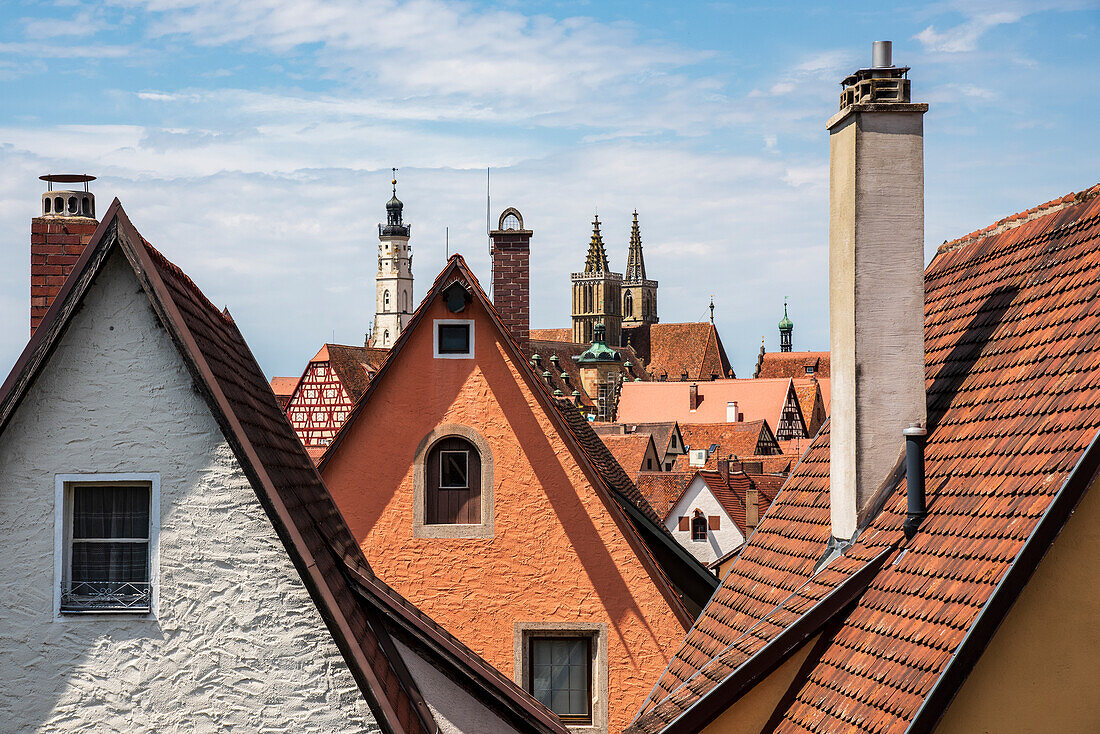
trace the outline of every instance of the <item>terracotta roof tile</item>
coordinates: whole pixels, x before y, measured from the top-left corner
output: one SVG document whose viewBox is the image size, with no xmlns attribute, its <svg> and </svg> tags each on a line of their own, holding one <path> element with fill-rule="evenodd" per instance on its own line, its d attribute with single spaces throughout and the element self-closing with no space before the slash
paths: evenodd
<svg viewBox="0 0 1100 734">
<path fill-rule="evenodd" d="M 658 323 L 623 329 L 624 337 L 637 352 L 647 359 L 646 369 L 658 380 L 665 374 L 669 380 L 681 380 L 685 372 L 688 380 L 706 380 L 731 377 L 733 372 L 716 328 L 710 322 L 692 322 L 688 323 Z"/>
<path fill-rule="evenodd" d="M 686 489 L 695 475 L 696 471 L 674 471 L 668 472 L 660 471 L 658 472 L 641 472 L 638 477 L 637 485 L 640 492 L 644 495 L 651 506 L 662 520 L 667 519 L 668 514 Z"/>
<path fill-rule="evenodd" d="M 831 357 L 829 351 L 817 352 L 795 352 L 772 352 L 763 354 L 754 376 L 756 378 L 805 378 L 812 374 L 820 378 L 830 378 Z M 813 369 L 812 373 L 807 371 L 808 367 Z"/>
<path fill-rule="evenodd" d="M 679 425 L 685 446 L 690 449 L 709 449 L 717 445 L 715 452 L 721 458 L 779 454 L 779 446 L 766 420 L 755 420 L 733 423 L 686 423 Z"/>
<path fill-rule="evenodd" d="M 635 433 L 624 435 L 616 435 L 598 434 L 619 464 L 634 481 L 640 471 L 655 469 L 659 467 L 645 467 L 644 462 L 650 448 L 653 444 L 651 435 L 647 433 Z M 656 455 L 655 447 L 652 455 Z"/>
<path fill-rule="evenodd" d="M 363 347 L 335 344 L 326 344 L 328 360 L 352 402 L 356 402 L 366 389 L 371 376 L 377 372 L 388 355 L 389 350 L 383 348 Z"/>
<path fill-rule="evenodd" d="M 794 689 L 775 731 L 820 731 L 824 729 L 903 730 L 928 713 L 921 730 L 931 729 L 965 672 L 943 679 L 950 666 L 971 666 L 1008 606 L 990 603 L 996 593 L 1015 595 L 1030 573 L 1012 565 L 1029 543 L 1049 543 L 1087 485 L 1100 459 L 1091 447 L 1100 423 L 1100 186 L 1006 219 L 942 248 L 926 271 L 926 355 L 929 425 L 926 461 L 930 513 L 909 542 L 900 529 L 906 513 L 904 480 L 854 546 L 815 576 L 811 572 L 829 537 L 829 423 L 825 424 L 676 655 L 631 731 L 658 732 L 731 675 L 771 640 L 826 603 L 830 595 L 862 568 L 870 569 L 867 586 L 852 608 L 833 613 L 834 624 Z M 890 548 L 905 549 L 888 563 L 874 566 Z M 1046 545 L 1029 552 L 1029 564 L 1037 563 Z M 994 615 L 972 639 L 980 615 Z M 997 588 L 1009 576 L 1016 585 Z"/>
<path fill-rule="evenodd" d="M 533 341 L 548 341 L 572 343 L 572 328 L 553 328 L 551 329 L 530 329 L 530 339 Z"/>
</svg>

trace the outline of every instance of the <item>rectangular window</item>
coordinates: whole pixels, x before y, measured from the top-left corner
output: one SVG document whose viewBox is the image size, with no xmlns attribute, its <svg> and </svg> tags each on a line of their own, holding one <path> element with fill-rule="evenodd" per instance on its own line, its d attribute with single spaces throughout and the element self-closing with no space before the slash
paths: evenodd
<svg viewBox="0 0 1100 734">
<path fill-rule="evenodd" d="M 452 359 L 466 359 L 474 357 L 474 320 L 444 319 L 436 319 L 434 323 L 434 354 L 435 358 Z"/>
<path fill-rule="evenodd" d="M 463 450 L 441 450 L 440 455 L 440 489 L 469 489 L 468 452 Z"/>
<path fill-rule="evenodd" d="M 149 613 L 152 607 L 152 588 L 153 488 L 149 482 L 65 483 L 62 499 L 64 506 L 60 601 L 59 610 L 63 612 L 123 612 Z"/>
<path fill-rule="evenodd" d="M 529 642 L 529 690 L 534 697 L 553 711 L 567 724 L 588 724 L 592 722 L 592 637 L 555 637 L 530 637 Z"/>
<path fill-rule="evenodd" d="M 813 374 L 815 371 L 815 366 L 811 365 L 806 365 L 805 368 L 805 373 L 808 374 Z"/>
</svg>

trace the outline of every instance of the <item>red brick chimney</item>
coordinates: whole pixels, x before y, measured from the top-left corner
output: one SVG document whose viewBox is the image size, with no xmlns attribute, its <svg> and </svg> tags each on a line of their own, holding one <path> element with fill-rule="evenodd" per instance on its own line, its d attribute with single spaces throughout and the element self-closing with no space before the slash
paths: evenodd
<svg viewBox="0 0 1100 734">
<path fill-rule="evenodd" d="M 52 174 L 39 177 L 48 183 L 48 191 L 42 195 L 42 215 L 31 219 L 31 276 L 30 329 L 33 334 L 87 245 L 99 222 L 95 218 L 95 197 L 88 189 L 88 183 L 96 177 L 84 175 Z M 55 184 L 62 184 L 61 188 L 55 189 Z"/>
<path fill-rule="evenodd" d="M 689 387 L 689 411 L 696 411 L 700 402 L 698 391 L 698 387 L 696 383 L 692 383 Z"/>
<path fill-rule="evenodd" d="M 531 230 L 524 229 L 522 217 L 518 210 L 510 207 L 500 214 L 498 228 L 490 232 L 492 245 L 493 295 L 494 304 L 512 335 L 526 354 L 529 346 L 530 314 L 529 268 Z"/>
</svg>

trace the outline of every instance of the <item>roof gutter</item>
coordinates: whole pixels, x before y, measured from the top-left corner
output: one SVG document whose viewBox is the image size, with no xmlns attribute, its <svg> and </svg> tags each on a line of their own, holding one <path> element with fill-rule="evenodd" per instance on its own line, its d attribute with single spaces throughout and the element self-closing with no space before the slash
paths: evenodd
<svg viewBox="0 0 1100 734">
<path fill-rule="evenodd" d="M 982 609 L 924 700 L 906 731 L 915 734 L 933 731 L 1009 611 L 1045 554 L 1071 515 L 1093 480 L 1100 465 L 1100 431 L 1093 439 L 1039 521 L 1034 530 Z"/>
</svg>

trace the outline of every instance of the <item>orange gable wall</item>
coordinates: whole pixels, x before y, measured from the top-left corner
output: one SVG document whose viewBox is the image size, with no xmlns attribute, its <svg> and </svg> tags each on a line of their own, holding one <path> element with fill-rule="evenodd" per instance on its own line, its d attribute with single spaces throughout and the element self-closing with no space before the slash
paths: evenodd
<svg viewBox="0 0 1100 734">
<path fill-rule="evenodd" d="M 609 732 L 619 732 L 629 723 L 681 642 L 685 629 L 507 355 L 487 314 L 475 301 L 458 317 L 475 319 L 475 360 L 433 359 L 432 318 L 455 318 L 438 298 L 375 389 L 326 465 L 323 477 L 373 568 L 390 585 L 505 674 L 514 677 L 514 622 L 606 622 L 608 630 Z M 492 448 L 495 470 L 495 537 L 483 539 L 413 538 L 413 460 L 416 447 L 431 430 L 441 423 L 459 423 L 481 432 Z"/>
</svg>

